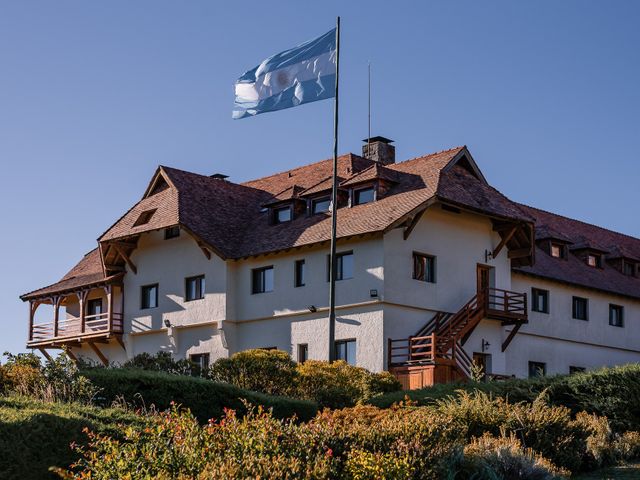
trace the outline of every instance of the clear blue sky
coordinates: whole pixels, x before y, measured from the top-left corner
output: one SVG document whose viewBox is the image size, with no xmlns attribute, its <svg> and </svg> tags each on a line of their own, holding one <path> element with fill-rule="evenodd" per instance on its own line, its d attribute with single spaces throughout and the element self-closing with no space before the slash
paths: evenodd
<svg viewBox="0 0 640 480">
<path fill-rule="evenodd" d="M 0 155 L 1 169 L 0 212 L 5 232 L 0 238 L 2 273 L 0 280 L 0 351 L 24 349 L 28 307 L 18 299 L 19 294 L 55 282 L 96 244 L 95 239 L 139 198 L 158 163 L 206 174 L 222 172 L 239 182 L 331 156 L 332 143 L 332 102 L 328 101 L 232 122 L 233 80 L 267 56 L 330 30 L 338 13 L 343 18 L 340 152 L 359 152 L 366 133 L 366 62 L 373 62 L 373 133 L 395 139 L 399 160 L 466 143 L 490 182 L 512 199 L 640 237 L 638 206 L 640 170 L 637 142 L 640 135 L 640 1 L 514 1 L 318 2 L 109 1 L 105 2 L 16 0 L 0 2 Z"/>
</svg>

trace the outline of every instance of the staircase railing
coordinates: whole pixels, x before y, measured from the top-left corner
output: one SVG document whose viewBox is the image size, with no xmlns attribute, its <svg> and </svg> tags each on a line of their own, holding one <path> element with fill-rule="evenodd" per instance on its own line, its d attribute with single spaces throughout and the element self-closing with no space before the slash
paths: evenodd
<svg viewBox="0 0 640 480">
<path fill-rule="evenodd" d="M 436 350 L 437 342 L 435 333 L 427 336 L 417 337 L 413 336 L 405 339 L 388 339 L 388 362 L 389 366 L 400 365 L 411 363 L 425 363 L 434 362 L 436 358 Z"/>
</svg>

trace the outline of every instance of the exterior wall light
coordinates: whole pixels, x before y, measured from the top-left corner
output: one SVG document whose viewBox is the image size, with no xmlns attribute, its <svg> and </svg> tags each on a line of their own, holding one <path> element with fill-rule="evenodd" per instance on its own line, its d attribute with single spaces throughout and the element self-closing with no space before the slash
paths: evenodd
<svg viewBox="0 0 640 480">
<path fill-rule="evenodd" d="M 370 297 L 373 298 L 377 298 L 378 296 L 378 290 L 376 289 L 371 289 L 370 292 Z"/>
<path fill-rule="evenodd" d="M 487 340 L 483 339 L 482 338 L 481 347 L 481 351 L 484 352 L 488 350 L 490 346 L 490 344 Z"/>
<path fill-rule="evenodd" d="M 171 328 L 171 323 L 169 319 L 164 319 L 164 324 L 166 328 Z"/>
<path fill-rule="evenodd" d="M 317 309 L 314 305 L 310 305 L 307 307 L 308 309 L 311 313 L 315 313 L 317 310 Z"/>
</svg>

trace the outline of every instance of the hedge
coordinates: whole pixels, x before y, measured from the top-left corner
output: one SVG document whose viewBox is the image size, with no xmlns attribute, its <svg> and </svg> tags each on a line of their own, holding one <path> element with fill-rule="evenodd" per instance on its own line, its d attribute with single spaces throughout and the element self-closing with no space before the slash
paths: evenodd
<svg viewBox="0 0 640 480">
<path fill-rule="evenodd" d="M 407 397 L 419 405 L 429 405 L 454 394 L 456 390 L 472 391 L 477 390 L 490 394 L 495 397 L 507 398 L 512 402 L 526 401 L 531 402 L 542 392 L 546 390 L 551 405 L 560 405 L 568 407 L 574 414 L 581 411 L 607 417 L 615 431 L 640 430 L 640 402 L 634 400 L 640 398 L 640 364 L 629 364 L 570 375 L 545 377 L 532 379 L 517 379 L 482 383 L 474 382 L 463 384 L 444 384 L 419 390 L 394 392 L 370 399 L 368 403 L 383 408 L 387 408 Z"/>
<path fill-rule="evenodd" d="M 117 368 L 119 369 L 90 369 L 81 372 L 98 388 L 98 393 L 94 401 L 105 406 L 122 401 L 137 408 L 148 408 L 152 405 L 159 410 L 170 409 L 172 402 L 189 409 L 202 422 L 224 416 L 224 408 L 233 409 L 241 415 L 247 411 L 243 399 L 253 405 L 260 405 L 272 410 L 275 418 L 287 418 L 294 415 L 303 422 L 312 418 L 317 413 L 317 406 L 313 402 L 282 397 L 277 397 L 240 389 L 234 386 L 200 378 L 134 369 Z"/>
</svg>

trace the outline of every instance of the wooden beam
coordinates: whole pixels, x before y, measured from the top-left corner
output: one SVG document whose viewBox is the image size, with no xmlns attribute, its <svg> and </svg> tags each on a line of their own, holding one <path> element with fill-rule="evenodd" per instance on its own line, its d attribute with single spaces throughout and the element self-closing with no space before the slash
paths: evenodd
<svg viewBox="0 0 640 480">
<path fill-rule="evenodd" d="M 520 258 L 528 256 L 531 254 L 531 248 L 521 248 L 523 249 L 512 250 L 508 252 L 508 257 L 509 259 Z"/>
<path fill-rule="evenodd" d="M 95 344 L 94 342 L 89 342 L 89 345 L 91 348 L 96 354 L 103 364 L 104 366 L 108 366 L 109 364 L 108 360 Z"/>
<path fill-rule="evenodd" d="M 123 259 L 127 264 L 131 271 L 135 274 L 137 274 L 137 269 L 135 265 L 131 260 L 129 256 L 129 255 L 116 244 L 114 244 L 113 247 Z"/>
<path fill-rule="evenodd" d="M 64 349 L 65 354 L 75 363 L 77 364 L 78 362 L 78 360 L 76 356 L 72 353 L 71 348 L 68 347 Z"/>
<path fill-rule="evenodd" d="M 197 242 L 198 247 L 202 250 L 202 251 L 208 260 L 212 259 L 211 258 L 211 253 L 202 242 L 198 241 Z"/>
<path fill-rule="evenodd" d="M 502 344 L 502 352 L 504 352 L 511 342 L 521 327 L 523 323 L 517 323 L 512 329 L 508 336 Z"/>
<path fill-rule="evenodd" d="M 46 359 L 50 362 L 54 361 L 53 360 L 49 353 L 47 352 L 45 348 L 40 347 L 38 349 Z"/>
<path fill-rule="evenodd" d="M 403 237 L 406 241 L 410 235 L 424 213 L 425 210 L 422 210 L 414 215 L 410 220 L 409 224 L 405 229 L 403 233 Z"/>
<path fill-rule="evenodd" d="M 126 351 L 126 348 L 123 340 L 122 335 L 115 335 L 115 338 L 118 344 Z"/>
<path fill-rule="evenodd" d="M 505 236 L 502 239 L 498 245 L 493 251 L 492 256 L 493 259 L 495 259 L 502 249 L 511 239 L 516 232 L 518 228 L 518 225 L 514 225 L 511 230 L 509 230 Z"/>
</svg>

